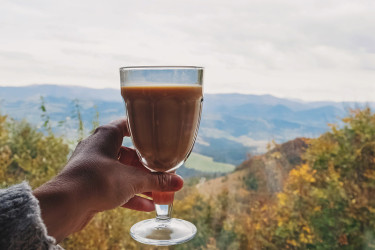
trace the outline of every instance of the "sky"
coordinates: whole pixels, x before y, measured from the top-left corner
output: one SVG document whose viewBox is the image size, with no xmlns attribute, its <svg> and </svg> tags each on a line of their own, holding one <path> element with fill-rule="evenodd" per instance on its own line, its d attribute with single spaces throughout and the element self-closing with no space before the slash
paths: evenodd
<svg viewBox="0 0 375 250">
<path fill-rule="evenodd" d="M 235 93 L 266 94 L 309 101 L 316 100 L 347 101 L 375 101 L 375 0 L 231 0 L 132 0 L 99 0 L 62 1 L 40 0 L 0 0 L 0 86 L 21 86 L 35 84 L 77 85 L 98 88 L 119 88 L 119 67 L 124 66 L 157 65 L 192 65 L 205 67 L 204 88 L 205 93 Z"/>
</svg>

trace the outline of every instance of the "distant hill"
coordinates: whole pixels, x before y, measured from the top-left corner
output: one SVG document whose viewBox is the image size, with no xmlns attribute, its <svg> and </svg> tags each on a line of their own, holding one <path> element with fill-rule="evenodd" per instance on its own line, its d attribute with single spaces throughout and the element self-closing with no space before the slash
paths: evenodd
<svg viewBox="0 0 375 250">
<path fill-rule="evenodd" d="M 121 97 L 118 90 L 108 88 L 104 89 L 98 89 L 76 86 L 68 86 L 50 85 L 46 84 L 44 85 L 33 85 L 21 87 L 0 87 L 0 99 L 7 100 L 20 101 L 24 101 L 39 100 L 40 96 L 49 97 L 68 99 L 78 99 L 88 101 L 86 100 L 98 101 L 96 100 L 105 101 L 114 101 L 121 102 Z"/>
<path fill-rule="evenodd" d="M 327 131 L 327 123 L 339 123 L 339 119 L 344 116 L 350 107 L 364 106 L 364 103 L 308 102 L 279 98 L 269 95 L 219 94 L 205 94 L 201 124 L 194 152 L 210 157 L 215 161 L 237 165 L 241 164 L 248 154 L 254 155 L 264 153 L 268 142 L 273 140 L 280 143 L 299 137 L 315 137 Z M 80 110 L 87 132 L 91 130 L 96 111 L 98 111 L 100 125 L 125 115 L 125 108 L 118 89 L 96 89 L 80 87 L 48 85 L 32 85 L 25 87 L 0 87 L 0 112 L 7 114 L 16 119 L 26 119 L 38 126 L 42 125 L 40 108 L 41 103 L 40 96 L 44 97 L 47 111 L 55 131 L 65 136 L 73 138 L 76 132 L 77 123 L 74 99 L 79 100 Z M 369 103 L 370 106 L 375 107 L 374 103 Z"/>
<path fill-rule="evenodd" d="M 254 156 L 246 160 L 238 166 L 234 172 L 222 177 L 217 178 L 206 181 L 201 181 L 198 185 L 198 190 L 202 191 L 201 193 L 210 197 L 215 197 L 226 189 L 234 198 L 237 193 L 246 194 L 250 197 L 255 196 L 261 196 L 265 194 L 269 195 L 281 191 L 285 180 L 291 170 L 303 162 L 301 157 L 308 147 L 309 138 L 298 138 L 282 144 L 276 145 L 276 147 L 265 154 Z"/>
</svg>

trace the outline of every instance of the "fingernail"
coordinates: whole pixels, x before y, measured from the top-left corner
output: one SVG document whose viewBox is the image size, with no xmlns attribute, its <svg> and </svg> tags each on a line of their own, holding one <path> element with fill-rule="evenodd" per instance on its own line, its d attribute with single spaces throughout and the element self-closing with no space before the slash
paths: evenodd
<svg viewBox="0 0 375 250">
<path fill-rule="evenodd" d="M 183 178 L 181 176 L 174 174 L 173 176 L 172 174 L 171 185 L 172 186 L 177 189 L 177 190 L 182 188 L 183 184 Z"/>
</svg>

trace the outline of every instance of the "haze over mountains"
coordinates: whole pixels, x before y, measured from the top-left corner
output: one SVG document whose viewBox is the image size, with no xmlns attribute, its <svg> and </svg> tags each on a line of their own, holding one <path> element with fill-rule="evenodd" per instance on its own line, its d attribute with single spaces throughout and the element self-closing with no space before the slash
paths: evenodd
<svg viewBox="0 0 375 250">
<path fill-rule="evenodd" d="M 212 157 L 215 161 L 237 165 L 244 161 L 248 153 L 257 154 L 265 152 L 267 143 L 274 140 L 278 143 L 284 142 L 299 137 L 315 137 L 327 131 L 329 123 L 339 123 L 341 118 L 347 114 L 349 108 L 362 107 L 366 105 L 365 103 L 309 102 L 279 98 L 269 95 L 217 94 L 205 94 L 201 125 L 194 151 L 200 154 Z M 48 115 L 56 128 L 55 132 L 69 136 L 73 136 L 76 130 L 74 116 L 75 108 L 74 99 L 79 100 L 82 117 L 86 127 L 90 129 L 91 123 L 98 110 L 100 125 L 125 115 L 125 109 L 119 90 L 111 89 L 95 89 L 80 87 L 49 85 L 34 85 L 26 87 L 0 87 L 0 112 L 16 119 L 25 119 L 32 123 L 37 125 L 41 124 L 40 96 L 44 97 Z M 64 129 L 59 129 L 57 125 L 62 120 L 65 124 Z M 375 107 L 375 103 L 369 103 L 370 107 Z"/>
</svg>

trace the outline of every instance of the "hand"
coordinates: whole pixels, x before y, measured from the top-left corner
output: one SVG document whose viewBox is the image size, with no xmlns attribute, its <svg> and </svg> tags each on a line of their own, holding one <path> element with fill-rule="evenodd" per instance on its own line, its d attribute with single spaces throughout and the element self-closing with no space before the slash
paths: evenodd
<svg viewBox="0 0 375 250">
<path fill-rule="evenodd" d="M 142 166 L 136 153 L 133 149 L 121 146 L 124 135 L 129 137 L 129 133 L 126 120 L 122 119 L 100 127 L 90 136 L 79 143 L 64 169 L 55 178 L 36 189 L 33 193 L 40 203 L 42 218 L 47 227 L 48 234 L 54 237 L 58 242 L 70 234 L 80 230 L 88 223 L 97 212 L 112 209 L 120 206 L 141 211 L 151 211 L 155 208 L 153 201 L 135 195 L 143 193 L 149 196 L 151 191 L 164 191 L 175 192 L 183 187 L 183 179 L 177 175 L 168 173 L 152 173 Z"/>
</svg>

